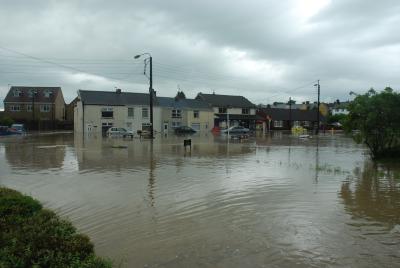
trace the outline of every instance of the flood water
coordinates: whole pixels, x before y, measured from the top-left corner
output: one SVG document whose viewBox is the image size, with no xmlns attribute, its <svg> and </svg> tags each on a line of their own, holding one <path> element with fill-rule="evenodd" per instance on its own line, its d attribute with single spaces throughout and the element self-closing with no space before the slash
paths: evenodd
<svg viewBox="0 0 400 268">
<path fill-rule="evenodd" d="M 374 164 L 369 160 L 366 149 L 343 136 L 322 135 L 318 138 L 303 140 L 279 133 L 239 142 L 210 134 L 201 136 L 192 136 L 192 150 L 183 148 L 183 137 L 157 137 L 153 143 L 148 140 L 127 140 L 64 134 L 0 138 L 0 184 L 30 194 L 63 217 L 69 218 L 80 231 L 90 236 L 99 255 L 109 257 L 123 267 L 400 267 L 400 166 L 396 163 Z M 112 148 L 117 145 L 124 145 L 128 148 Z"/>
</svg>

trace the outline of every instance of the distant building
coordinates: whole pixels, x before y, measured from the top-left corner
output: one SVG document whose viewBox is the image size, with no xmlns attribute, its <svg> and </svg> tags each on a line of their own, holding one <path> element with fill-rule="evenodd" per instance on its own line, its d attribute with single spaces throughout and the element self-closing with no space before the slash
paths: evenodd
<svg viewBox="0 0 400 268">
<path fill-rule="evenodd" d="M 65 103 L 61 88 L 59 87 L 42 87 L 20 86 L 12 86 L 9 91 L 4 101 L 5 114 L 17 122 L 25 123 L 32 128 L 40 127 L 40 125 L 46 125 L 47 129 L 51 124 L 54 128 L 56 122 L 65 120 Z M 35 123 L 39 121 L 39 125 Z"/>
<path fill-rule="evenodd" d="M 301 126 L 307 129 L 312 129 L 316 128 L 317 124 L 317 115 L 316 110 L 303 110 L 297 109 L 291 110 L 289 109 L 269 108 L 258 109 L 257 114 L 259 123 L 263 123 L 265 122 L 267 130 L 289 130 L 295 126 Z M 320 113 L 320 126 L 325 122 L 325 117 Z"/>
<path fill-rule="evenodd" d="M 182 126 L 187 126 L 191 127 L 197 131 L 210 131 L 214 124 L 214 111 L 208 103 L 201 100 L 195 99 L 178 98 L 162 97 L 157 97 L 157 104 L 161 107 L 162 111 L 162 128 L 165 133 L 177 127 Z"/>
<path fill-rule="evenodd" d="M 350 102 L 349 101 L 341 102 L 338 100 L 336 100 L 336 102 L 328 104 L 330 114 L 333 115 L 339 114 L 343 114 L 347 115 L 349 112 L 347 108 Z"/>
<path fill-rule="evenodd" d="M 256 120 L 256 106 L 243 96 L 224 95 L 214 94 L 210 94 L 198 93 L 196 99 L 204 101 L 210 105 L 213 108 L 215 117 L 214 122 L 214 126 L 222 128 L 226 128 L 228 119 L 229 117 L 229 126 L 233 126 L 238 125 L 243 126 L 249 128 L 255 128 Z"/>
<path fill-rule="evenodd" d="M 130 130 L 148 130 L 150 126 L 150 118 L 149 93 L 140 93 L 122 92 L 120 88 L 115 91 L 95 91 L 79 90 L 76 105 L 74 109 L 74 130 L 78 132 L 103 134 L 111 127 L 123 127 Z M 155 131 L 161 131 L 161 108 L 154 105 L 153 122 Z"/>
</svg>

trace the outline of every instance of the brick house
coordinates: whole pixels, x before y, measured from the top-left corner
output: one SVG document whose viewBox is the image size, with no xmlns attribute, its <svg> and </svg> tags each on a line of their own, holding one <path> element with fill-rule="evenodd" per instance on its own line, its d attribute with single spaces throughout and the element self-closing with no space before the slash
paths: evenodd
<svg viewBox="0 0 400 268">
<path fill-rule="evenodd" d="M 61 88 L 59 87 L 41 87 L 19 86 L 12 86 L 4 100 L 4 113 L 18 123 L 24 123 L 31 129 L 42 128 L 51 128 L 55 128 L 56 122 L 65 120 L 65 103 Z"/>
</svg>

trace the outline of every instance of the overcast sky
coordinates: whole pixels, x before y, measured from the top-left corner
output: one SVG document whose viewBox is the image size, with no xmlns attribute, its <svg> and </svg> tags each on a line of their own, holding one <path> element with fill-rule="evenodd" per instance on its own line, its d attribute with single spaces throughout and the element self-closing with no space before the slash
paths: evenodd
<svg viewBox="0 0 400 268">
<path fill-rule="evenodd" d="M 379 89 L 389 86 L 400 89 L 400 0 L 298 0 L 276 1 L 256 0 L 236 1 L 174 1 L 170 0 L 122 1 L 73 1 L 36 1 L 0 0 L 0 97 L 1 105 L 10 85 L 39 86 L 61 86 L 67 103 L 74 98 L 78 89 L 95 90 L 113 90 L 117 87 L 124 91 L 148 92 L 148 78 L 143 75 L 144 65 L 143 58 L 134 61 L 135 54 L 150 52 L 153 57 L 154 88 L 159 96 L 174 96 L 179 88 L 185 92 L 187 97 L 195 97 L 198 92 L 224 94 L 243 95 L 255 103 L 270 103 L 276 101 L 287 101 L 290 96 L 299 102 L 306 100 L 316 100 L 315 81 L 320 78 L 322 101 L 349 100 L 349 91 L 362 92 L 372 87 Z"/>
</svg>

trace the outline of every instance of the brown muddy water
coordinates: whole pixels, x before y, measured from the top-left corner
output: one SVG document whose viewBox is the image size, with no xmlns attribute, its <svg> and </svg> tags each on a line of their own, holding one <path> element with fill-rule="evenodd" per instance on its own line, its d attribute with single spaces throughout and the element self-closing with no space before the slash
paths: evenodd
<svg viewBox="0 0 400 268">
<path fill-rule="evenodd" d="M 0 184 L 16 189 L 31 195 L 73 222 L 81 232 L 88 234 L 94 242 L 98 254 L 112 258 L 124 267 L 400 267 L 400 166 L 396 163 L 374 165 L 369 159 L 363 146 L 356 145 L 350 138 L 329 135 L 303 140 L 279 133 L 270 136 L 253 138 L 242 142 L 230 141 L 214 135 L 194 136 L 192 150 L 184 150 L 182 137 L 157 137 L 153 143 L 148 141 L 76 136 L 67 134 L 0 138 Z M 124 145 L 128 148 L 111 148 L 116 145 Z"/>
</svg>

